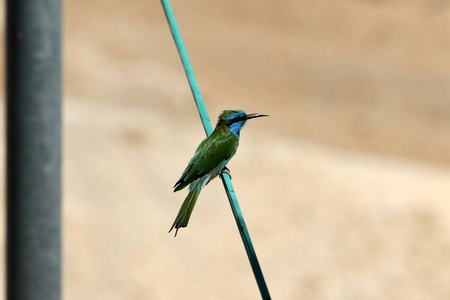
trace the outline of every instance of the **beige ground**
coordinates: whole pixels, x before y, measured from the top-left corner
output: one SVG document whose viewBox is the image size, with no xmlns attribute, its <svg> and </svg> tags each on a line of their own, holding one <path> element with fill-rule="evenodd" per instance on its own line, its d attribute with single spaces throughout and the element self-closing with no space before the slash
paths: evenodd
<svg viewBox="0 0 450 300">
<path fill-rule="evenodd" d="M 223 109 L 241 108 L 249 112 L 269 113 L 271 118 L 250 121 L 242 133 L 241 147 L 230 165 L 233 182 L 273 299 L 450 299 L 450 56 L 450 8 L 446 1 L 433 0 L 359 1 L 352 0 L 242 1 L 175 1 L 173 2 L 176 15 L 213 122 Z M 180 231 L 177 239 L 167 233 L 186 192 L 172 193 L 172 187 L 204 134 L 159 1 L 66 0 L 64 204 L 64 293 L 67 300 L 214 299 L 259 299 L 258 291 L 220 181 L 213 181 L 201 195 L 188 228 Z"/>
</svg>

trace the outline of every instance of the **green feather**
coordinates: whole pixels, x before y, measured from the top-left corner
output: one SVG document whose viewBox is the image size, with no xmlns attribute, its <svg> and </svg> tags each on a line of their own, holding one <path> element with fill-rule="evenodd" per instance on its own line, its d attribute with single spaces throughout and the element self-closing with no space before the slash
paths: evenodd
<svg viewBox="0 0 450 300">
<path fill-rule="evenodd" d="M 229 160 L 236 152 L 239 141 L 232 133 L 223 134 L 224 128 L 217 126 L 213 133 L 211 135 L 201 142 L 194 155 L 188 164 L 181 177 L 176 183 L 174 187 L 174 192 L 181 190 L 197 179 L 207 174 L 225 161 Z"/>
<path fill-rule="evenodd" d="M 179 228 L 187 226 L 194 207 L 200 193 L 201 189 L 195 189 L 189 193 L 184 201 L 172 226 L 169 231 L 169 232 L 174 228 L 176 228 L 175 236 L 176 236 Z"/>
</svg>

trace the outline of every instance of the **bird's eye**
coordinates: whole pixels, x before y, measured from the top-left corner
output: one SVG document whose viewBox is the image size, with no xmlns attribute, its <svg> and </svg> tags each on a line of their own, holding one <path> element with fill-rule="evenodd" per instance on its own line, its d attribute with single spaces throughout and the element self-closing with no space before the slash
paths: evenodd
<svg viewBox="0 0 450 300">
<path fill-rule="evenodd" d="M 234 118 L 230 118 L 232 119 L 227 120 L 227 125 L 229 126 L 234 123 Z"/>
</svg>

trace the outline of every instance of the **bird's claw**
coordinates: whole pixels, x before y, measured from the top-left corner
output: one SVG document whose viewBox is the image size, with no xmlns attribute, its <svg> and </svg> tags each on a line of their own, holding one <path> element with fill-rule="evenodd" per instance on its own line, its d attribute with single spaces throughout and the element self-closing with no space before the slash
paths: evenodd
<svg viewBox="0 0 450 300">
<path fill-rule="evenodd" d="M 229 175 L 231 180 L 232 178 L 230 171 L 227 167 L 224 167 L 221 172 L 220 177 L 223 178 L 222 174 L 224 173 Z"/>
</svg>

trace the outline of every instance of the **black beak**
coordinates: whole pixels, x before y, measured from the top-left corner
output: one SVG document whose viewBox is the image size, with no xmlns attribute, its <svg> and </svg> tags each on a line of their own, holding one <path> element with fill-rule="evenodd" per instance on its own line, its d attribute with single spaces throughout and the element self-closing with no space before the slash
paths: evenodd
<svg viewBox="0 0 450 300">
<path fill-rule="evenodd" d="M 254 118 L 261 117 L 269 116 L 269 115 L 257 113 L 253 113 L 251 114 L 247 114 L 245 118 L 246 120 Z"/>
</svg>

